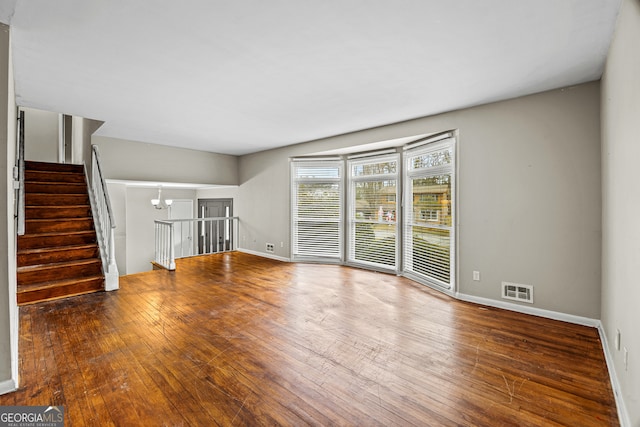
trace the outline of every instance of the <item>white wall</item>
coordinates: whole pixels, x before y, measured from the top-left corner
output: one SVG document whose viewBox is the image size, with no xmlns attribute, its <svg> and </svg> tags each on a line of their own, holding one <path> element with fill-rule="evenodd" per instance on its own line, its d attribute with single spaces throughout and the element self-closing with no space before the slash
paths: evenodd
<svg viewBox="0 0 640 427">
<path fill-rule="evenodd" d="M 9 391 L 16 386 L 17 376 L 17 323 L 15 266 L 16 260 L 14 210 L 14 197 L 12 172 L 15 163 L 16 125 L 15 99 L 10 54 L 10 33 L 8 25 L 0 24 L 0 147 L 4 147 L 0 152 L 0 188 L 3 194 L 0 198 L 0 229 L 0 292 L 0 393 Z"/>
<path fill-rule="evenodd" d="M 58 114 L 46 111 L 28 108 L 22 108 L 25 113 L 25 131 L 24 135 L 25 141 L 25 160 L 48 162 L 58 162 Z"/>
<path fill-rule="evenodd" d="M 238 158 L 234 156 L 218 154 L 145 143 L 98 136 L 92 136 L 92 143 L 99 146 L 105 178 L 110 179 L 160 182 L 189 183 L 220 185 L 238 185 Z"/>
<path fill-rule="evenodd" d="M 72 125 L 70 130 L 72 135 L 71 151 L 71 163 L 77 164 L 81 164 L 83 160 L 84 152 L 84 136 L 85 132 L 84 127 L 84 120 L 82 117 L 72 116 Z"/>
<path fill-rule="evenodd" d="M 127 215 L 127 207 L 126 202 L 127 192 L 127 188 L 125 184 L 111 183 L 107 183 L 108 192 L 116 227 L 114 232 L 115 254 L 119 275 L 126 275 L 127 269 L 126 235 Z"/>
<path fill-rule="evenodd" d="M 602 136 L 603 240 L 602 269 L 602 320 L 612 354 L 617 376 L 632 426 L 640 426 L 640 285 L 640 192 L 637 187 L 640 182 L 640 102 L 640 3 L 636 0 L 625 0 L 618 19 L 616 32 L 610 50 L 602 83 Z M 622 350 L 613 349 L 616 331 L 620 329 Z M 624 347 L 629 351 L 628 368 L 624 366 Z"/>
<path fill-rule="evenodd" d="M 290 253 L 289 157 L 307 155 L 318 152 L 414 135 L 459 129 L 459 187 L 459 273 L 458 282 L 460 293 L 499 300 L 501 280 L 535 285 L 535 307 L 591 318 L 600 318 L 600 273 L 601 228 L 599 83 L 582 85 L 331 138 L 240 157 L 239 201 L 241 213 L 241 248 L 265 252 L 265 242 L 276 242 L 276 255 L 288 257 Z M 472 269 L 481 271 L 482 282 L 472 282 Z"/>
</svg>

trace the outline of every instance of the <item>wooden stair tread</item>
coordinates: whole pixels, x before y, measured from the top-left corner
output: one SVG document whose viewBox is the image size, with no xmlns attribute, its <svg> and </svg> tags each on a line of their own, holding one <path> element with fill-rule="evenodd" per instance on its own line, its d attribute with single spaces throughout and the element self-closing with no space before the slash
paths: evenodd
<svg viewBox="0 0 640 427">
<path fill-rule="evenodd" d="M 48 186 L 65 186 L 73 187 L 86 188 L 88 184 L 79 182 L 69 182 L 51 181 L 29 180 L 25 180 L 25 184 Z"/>
<path fill-rule="evenodd" d="M 75 172 L 79 173 L 84 171 L 84 166 L 80 164 L 60 163 L 43 162 L 39 161 L 29 160 L 25 160 L 25 169 L 29 170 L 46 171 L 68 171 Z"/>
<path fill-rule="evenodd" d="M 25 219 L 26 222 L 32 222 L 36 223 L 41 222 L 46 222 L 67 221 L 82 221 L 93 220 L 93 218 L 91 217 L 69 217 L 67 218 L 41 218 Z"/>
<path fill-rule="evenodd" d="M 91 208 L 91 204 L 68 204 L 70 205 L 64 204 L 66 205 L 50 205 L 46 206 L 40 205 L 25 205 L 25 209 L 35 209 L 33 210 L 40 209 L 56 210 L 79 209 Z"/>
<path fill-rule="evenodd" d="M 59 231 L 53 232 L 43 232 L 35 234 L 26 234 L 22 236 L 18 236 L 17 242 L 19 250 L 26 249 L 31 249 L 53 247 L 72 245 L 91 244 L 96 244 L 97 240 L 97 236 L 95 230 L 83 230 L 81 231 L 73 231 L 63 232 Z"/>
<path fill-rule="evenodd" d="M 34 196 L 48 196 L 53 197 L 70 196 L 74 196 L 85 195 L 87 194 L 81 193 L 56 193 L 36 192 L 30 192 L 29 195 Z M 33 206 L 38 206 L 36 205 L 30 205 Z M 66 206 L 68 205 L 63 205 Z"/>
<path fill-rule="evenodd" d="M 81 208 L 87 208 L 92 206 L 89 204 L 81 204 L 79 205 L 68 205 L 52 206 L 32 205 L 26 205 L 25 208 L 37 208 L 56 209 L 60 209 Z"/>
<path fill-rule="evenodd" d="M 22 305 L 31 304 L 75 296 L 102 291 L 104 290 L 104 276 L 97 276 L 77 279 L 62 280 L 49 283 L 42 283 L 22 288 L 17 294 L 17 299 L 18 305 Z"/>
<path fill-rule="evenodd" d="M 41 170 L 30 168 L 25 168 L 25 173 L 42 174 L 50 174 L 63 176 L 84 175 L 84 173 L 80 171 L 69 171 L 47 170 Z M 31 178 L 29 178 L 29 180 L 34 180 Z"/>
<path fill-rule="evenodd" d="M 51 237 L 70 235 L 82 235 L 95 234 L 95 230 L 87 230 L 85 231 L 62 232 L 59 232 L 33 233 L 27 234 L 23 236 L 19 236 L 19 238 Z"/>
<path fill-rule="evenodd" d="M 26 181 L 25 184 L 25 191 L 31 194 L 39 193 L 56 194 L 85 194 L 87 191 L 87 186 L 85 183 L 73 182 L 60 182 Z"/>
<path fill-rule="evenodd" d="M 48 206 L 62 206 L 84 204 L 89 203 L 89 197 L 88 193 L 67 193 L 63 194 L 55 193 L 31 193 L 27 192 L 25 195 L 25 206 L 30 206 L 32 207 L 39 206 L 43 207 Z"/>
<path fill-rule="evenodd" d="M 80 218 L 92 218 L 90 205 L 73 205 L 69 206 L 51 206 L 47 207 L 37 206 L 25 206 L 25 220 L 46 220 L 59 219 L 63 220 L 73 218 L 77 219 Z"/>
<path fill-rule="evenodd" d="M 18 304 L 19 306 L 23 306 L 62 299 L 94 293 L 101 291 L 104 291 L 104 287 L 84 289 L 80 291 L 70 292 L 58 295 L 36 295 L 50 291 L 54 292 L 59 289 L 65 289 L 65 287 L 61 288 L 54 288 L 42 290 L 37 290 L 32 292 L 21 294 L 17 294 Z"/>
<path fill-rule="evenodd" d="M 84 175 L 84 171 L 67 171 L 61 170 L 63 171 L 55 170 L 42 170 L 30 168 L 25 168 L 25 172 L 48 174 L 60 174 L 60 176 L 79 175 Z"/>
<path fill-rule="evenodd" d="M 36 179 L 31 179 L 29 180 L 25 179 L 24 181 L 25 183 L 34 184 L 55 185 L 65 185 L 82 187 L 86 187 L 87 185 L 86 183 L 82 182 L 72 182 L 52 181 L 54 182 L 48 181 L 39 181 Z"/>
<path fill-rule="evenodd" d="M 86 179 L 84 173 L 74 172 L 46 171 L 33 170 L 25 169 L 25 182 L 28 183 L 36 181 L 40 181 L 66 183 L 86 183 Z"/>
<path fill-rule="evenodd" d="M 78 217 L 70 216 L 66 218 L 42 218 L 44 219 L 30 218 L 25 220 L 25 225 L 26 235 L 53 232 L 86 231 L 93 230 L 94 226 L 94 222 L 92 217 L 88 216 Z"/>
<path fill-rule="evenodd" d="M 67 251 L 81 249 L 92 249 L 98 246 L 95 242 L 94 244 L 90 244 L 72 245 L 51 247 L 41 248 L 37 248 L 21 249 L 17 251 L 18 255 L 30 254 L 45 253 L 59 251 Z"/>
<path fill-rule="evenodd" d="M 101 263 L 101 260 L 97 258 L 87 258 L 89 259 L 84 259 L 51 263 L 34 265 L 24 266 L 17 267 L 18 273 L 33 271 L 44 270 L 56 268 L 68 267 L 94 264 Z"/>
<path fill-rule="evenodd" d="M 17 291 L 18 294 L 23 294 L 28 292 L 32 292 L 38 290 L 48 289 L 73 285 L 96 280 L 104 280 L 104 277 L 100 275 L 94 275 L 90 276 L 83 276 L 72 278 L 42 282 L 30 284 L 21 285 Z"/>
</svg>

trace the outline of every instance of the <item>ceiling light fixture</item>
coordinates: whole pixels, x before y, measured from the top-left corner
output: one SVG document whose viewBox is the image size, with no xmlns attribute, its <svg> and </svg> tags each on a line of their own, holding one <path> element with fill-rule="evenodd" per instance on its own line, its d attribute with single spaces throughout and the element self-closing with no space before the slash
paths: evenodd
<svg viewBox="0 0 640 427">
<path fill-rule="evenodd" d="M 156 209 L 163 209 L 161 197 L 161 192 L 162 188 L 161 185 L 158 189 L 158 193 L 157 198 L 151 199 L 151 203 L 154 207 Z M 171 205 L 172 205 L 173 201 L 172 199 L 165 199 L 164 204 L 168 209 Z"/>
</svg>

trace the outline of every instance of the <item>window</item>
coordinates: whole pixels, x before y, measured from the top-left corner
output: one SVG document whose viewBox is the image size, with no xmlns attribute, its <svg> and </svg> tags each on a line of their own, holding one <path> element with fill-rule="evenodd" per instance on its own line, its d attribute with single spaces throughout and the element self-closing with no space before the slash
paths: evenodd
<svg viewBox="0 0 640 427">
<path fill-rule="evenodd" d="M 455 171 L 454 146 L 452 137 L 441 141 L 406 150 L 405 155 L 406 173 L 404 179 L 404 187 L 406 204 L 404 212 L 404 246 L 403 251 L 404 261 L 403 270 L 408 273 L 428 282 L 449 289 L 453 288 L 454 278 L 454 225 L 453 208 Z"/>
<path fill-rule="evenodd" d="M 420 216 L 420 220 L 421 219 L 425 221 L 438 222 L 439 220 L 439 210 L 434 210 L 424 209 L 419 211 Z"/>
<path fill-rule="evenodd" d="M 448 133 L 405 146 L 402 157 L 392 149 L 372 155 L 355 155 L 347 159 L 296 159 L 292 161 L 292 259 L 297 260 L 329 260 L 382 270 L 398 272 L 423 283 L 451 291 L 455 289 L 455 158 L 455 139 Z"/>
<path fill-rule="evenodd" d="M 343 162 L 339 160 L 327 160 L 323 161 L 292 161 L 292 250 L 294 259 L 335 259 L 340 260 L 342 256 L 343 226 L 342 198 L 343 190 L 342 178 Z"/>
<path fill-rule="evenodd" d="M 397 240 L 398 228 L 397 219 L 398 165 L 400 157 L 396 154 L 385 156 L 378 156 L 371 158 L 352 160 L 348 161 L 349 178 L 348 221 L 349 238 L 347 260 L 349 262 L 368 265 L 377 268 L 397 270 L 398 259 Z"/>
</svg>

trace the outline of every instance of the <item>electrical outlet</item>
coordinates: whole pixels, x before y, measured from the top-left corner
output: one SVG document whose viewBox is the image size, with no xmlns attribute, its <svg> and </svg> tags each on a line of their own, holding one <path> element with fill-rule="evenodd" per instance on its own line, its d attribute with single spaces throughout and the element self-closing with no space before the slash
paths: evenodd
<svg viewBox="0 0 640 427">
<path fill-rule="evenodd" d="M 625 371 L 627 371 L 628 367 L 628 351 L 626 347 L 624 347 L 624 363 Z"/>
<path fill-rule="evenodd" d="M 269 252 L 273 253 L 275 249 L 275 245 L 272 243 L 266 243 L 266 251 Z"/>
<path fill-rule="evenodd" d="M 621 333 L 619 329 L 616 330 L 615 341 L 615 349 L 619 351 L 621 347 Z"/>
<path fill-rule="evenodd" d="M 478 271 L 473 271 L 473 280 L 476 281 L 480 281 L 480 272 Z"/>
</svg>

